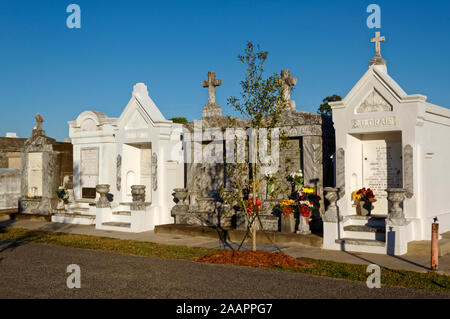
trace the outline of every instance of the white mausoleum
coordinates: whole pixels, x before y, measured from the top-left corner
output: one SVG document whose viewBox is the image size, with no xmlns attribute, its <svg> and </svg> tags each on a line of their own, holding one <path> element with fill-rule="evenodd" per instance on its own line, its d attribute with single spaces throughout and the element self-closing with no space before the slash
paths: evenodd
<svg viewBox="0 0 450 319">
<path fill-rule="evenodd" d="M 333 119 L 336 136 L 336 186 L 339 190 L 328 189 L 331 201 L 337 198 L 337 206 L 331 205 L 324 217 L 324 249 L 331 249 L 401 255 L 407 252 L 407 242 L 431 239 L 431 226 L 434 216 L 438 218 L 440 233 L 450 231 L 450 171 L 449 167 L 450 153 L 450 109 L 429 103 L 426 96 L 418 94 L 409 95 L 394 81 L 388 73 L 385 61 L 381 58 L 379 42 L 385 40 L 377 34 L 372 41 L 377 43 L 377 53 L 371 61 L 369 69 L 342 101 L 331 103 Z M 357 215 L 352 196 L 353 192 L 363 187 L 373 189 L 376 199 L 370 216 Z M 387 189 L 391 189 L 389 202 Z"/>
<path fill-rule="evenodd" d="M 170 211 L 174 204 L 172 193 L 174 188 L 183 187 L 184 181 L 184 166 L 181 136 L 182 126 L 166 119 L 149 96 L 146 85 L 138 82 L 134 87 L 130 100 L 119 118 L 111 118 L 100 112 L 86 111 L 80 114 L 75 121 L 69 122 L 71 139 L 73 144 L 74 173 L 73 182 L 73 194 L 66 213 L 54 215 L 52 221 L 86 224 L 96 224 L 96 228 L 101 229 L 137 232 L 151 230 L 157 225 L 173 223 Z M 135 195 L 133 199 L 132 186 L 138 186 Z M 106 197 L 101 197 L 97 185 L 101 185 L 100 190 Z M 141 193 L 145 185 L 145 196 Z"/>
</svg>

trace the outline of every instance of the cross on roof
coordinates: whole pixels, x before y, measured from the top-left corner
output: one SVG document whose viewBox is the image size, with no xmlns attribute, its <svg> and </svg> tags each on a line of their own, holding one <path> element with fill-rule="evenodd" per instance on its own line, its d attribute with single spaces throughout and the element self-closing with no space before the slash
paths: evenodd
<svg viewBox="0 0 450 319">
<path fill-rule="evenodd" d="M 288 70 L 282 70 L 281 73 L 281 79 L 277 79 L 276 84 L 276 86 L 280 87 L 281 85 L 282 91 L 282 95 L 284 102 L 286 102 L 290 101 L 291 91 L 291 87 L 296 85 L 298 81 L 296 77 L 291 77 L 290 75 L 290 71 Z"/>
<path fill-rule="evenodd" d="M 381 47 L 380 43 L 385 41 L 385 37 L 384 36 L 380 36 L 380 32 L 375 32 L 375 37 L 370 40 L 372 42 L 370 43 L 375 43 L 376 52 L 375 55 L 377 56 L 381 56 Z"/>
<path fill-rule="evenodd" d="M 42 124 L 44 121 L 43 117 L 38 113 L 35 117 L 36 122 L 36 126 L 35 129 L 38 130 L 42 130 Z"/>
<path fill-rule="evenodd" d="M 215 76 L 215 72 L 208 72 L 208 80 L 203 81 L 202 84 L 203 87 L 208 87 L 208 100 L 209 104 L 215 104 L 216 102 L 216 97 L 215 86 L 219 86 L 223 83 L 220 79 L 216 79 Z"/>
</svg>

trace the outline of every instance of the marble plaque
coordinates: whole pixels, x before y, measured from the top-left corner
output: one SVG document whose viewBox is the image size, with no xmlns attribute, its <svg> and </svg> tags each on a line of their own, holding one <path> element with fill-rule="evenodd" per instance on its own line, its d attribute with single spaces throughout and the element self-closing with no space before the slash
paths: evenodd
<svg viewBox="0 0 450 319">
<path fill-rule="evenodd" d="M 373 190 L 377 202 L 374 204 L 375 208 L 372 213 L 387 214 L 387 194 L 385 190 L 388 188 L 397 188 L 402 187 L 402 152 L 401 143 L 393 143 L 382 140 L 378 140 L 374 141 L 365 141 L 363 144 L 363 187 L 369 188 Z"/>
<path fill-rule="evenodd" d="M 95 188 L 98 183 L 99 169 L 99 148 L 87 148 L 81 150 L 81 165 L 80 169 L 81 175 L 81 188 Z"/>
<path fill-rule="evenodd" d="M 28 156 L 28 197 L 38 197 L 42 196 L 43 188 L 43 153 L 39 152 L 35 153 L 29 153 Z"/>
</svg>

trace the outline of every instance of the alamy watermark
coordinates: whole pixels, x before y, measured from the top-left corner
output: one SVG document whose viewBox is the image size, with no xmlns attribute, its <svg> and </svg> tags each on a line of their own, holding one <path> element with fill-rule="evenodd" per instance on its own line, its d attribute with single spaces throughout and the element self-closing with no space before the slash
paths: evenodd
<svg viewBox="0 0 450 319">
<path fill-rule="evenodd" d="M 66 280 L 66 284 L 69 289 L 77 288 L 81 288 L 81 270 L 79 265 L 75 264 L 70 264 L 72 265 L 67 266 L 66 272 L 70 274 Z"/>
<path fill-rule="evenodd" d="M 367 287 L 371 289 L 374 288 L 381 288 L 381 269 L 379 265 L 373 264 L 371 264 L 367 267 L 366 272 L 371 273 L 368 277 L 366 281 Z"/>
<path fill-rule="evenodd" d="M 79 5 L 77 4 L 71 4 L 67 6 L 66 11 L 68 13 L 72 13 L 67 17 L 66 22 L 66 24 L 69 29 L 75 29 L 73 28 L 80 29 L 81 27 L 81 9 Z"/>
<path fill-rule="evenodd" d="M 367 8 L 367 13 L 371 13 L 368 17 L 366 23 L 368 28 L 370 29 L 377 28 L 381 28 L 381 9 L 379 5 L 375 4 L 370 4 Z"/>
</svg>

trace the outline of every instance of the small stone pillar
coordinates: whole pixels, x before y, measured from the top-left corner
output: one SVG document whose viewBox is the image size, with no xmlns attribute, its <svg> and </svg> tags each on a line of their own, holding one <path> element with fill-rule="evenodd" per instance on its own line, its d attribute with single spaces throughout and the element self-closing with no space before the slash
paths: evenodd
<svg viewBox="0 0 450 319">
<path fill-rule="evenodd" d="M 132 199 L 131 210 L 145 210 L 145 190 L 146 186 L 144 185 L 132 185 L 131 188 Z"/>
<path fill-rule="evenodd" d="M 324 222 L 337 223 L 338 221 L 338 208 L 336 204 L 336 200 L 337 201 L 339 197 L 338 196 L 339 188 L 326 187 L 324 190 L 326 193 L 325 198 L 329 201 L 329 205 L 324 215 L 323 216 L 323 220 Z"/>
<path fill-rule="evenodd" d="M 406 219 L 403 210 L 400 206 L 400 202 L 401 204 L 405 198 L 406 189 L 400 188 L 389 188 L 385 190 L 388 193 L 387 198 L 389 202 L 391 207 L 390 207 L 388 216 L 388 220 L 392 225 L 401 226 L 406 224 Z"/>
<path fill-rule="evenodd" d="M 340 188 L 327 187 L 323 189 L 326 193 L 325 198 L 329 201 L 329 205 L 323 216 L 323 248 L 326 249 L 339 250 L 341 249 L 340 245 L 336 243 L 336 240 L 340 238 L 343 233 L 342 217 L 339 214 L 339 208 L 336 204 L 337 200 L 339 199 L 339 195 L 341 191 Z"/>
<path fill-rule="evenodd" d="M 96 186 L 96 190 L 99 195 L 100 195 L 99 199 L 96 203 L 96 207 L 99 208 L 108 208 L 110 207 L 110 203 L 108 200 L 106 195 L 109 193 L 110 189 L 110 185 L 108 184 L 101 184 Z"/>
</svg>

